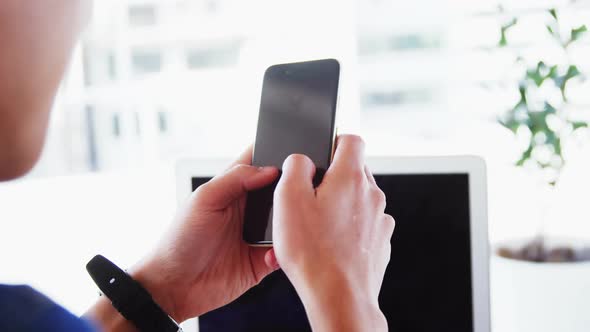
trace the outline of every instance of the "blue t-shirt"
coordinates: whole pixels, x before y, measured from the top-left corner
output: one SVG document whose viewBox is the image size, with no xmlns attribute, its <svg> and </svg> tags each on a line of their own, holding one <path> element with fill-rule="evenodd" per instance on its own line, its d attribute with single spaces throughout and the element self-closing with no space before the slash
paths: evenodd
<svg viewBox="0 0 590 332">
<path fill-rule="evenodd" d="M 75 316 L 69 312 L 29 286 L 16 286 L 0 285 L 0 331 L 21 332 L 39 331 L 52 332 L 67 332 L 71 331 L 80 332 L 96 332 L 93 326 L 88 322 Z"/>
</svg>

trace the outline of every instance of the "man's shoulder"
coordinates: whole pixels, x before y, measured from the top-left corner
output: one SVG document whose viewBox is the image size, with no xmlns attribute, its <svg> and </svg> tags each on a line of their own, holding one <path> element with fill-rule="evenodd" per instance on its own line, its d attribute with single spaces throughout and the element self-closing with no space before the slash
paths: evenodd
<svg viewBox="0 0 590 332">
<path fill-rule="evenodd" d="M 36 331 L 40 330 L 47 331 L 74 331 L 89 332 L 94 330 L 89 323 L 80 319 L 69 312 L 65 309 L 31 287 L 26 285 L 0 285 L 0 331 Z"/>
<path fill-rule="evenodd" d="M 29 308 L 28 312 L 28 316 L 36 314 L 37 311 L 43 311 L 55 305 L 51 300 L 28 285 L 4 285 L 0 284 L 0 312 L 3 316 L 7 313 L 12 313 L 17 315 L 21 314 L 19 308 Z"/>
</svg>

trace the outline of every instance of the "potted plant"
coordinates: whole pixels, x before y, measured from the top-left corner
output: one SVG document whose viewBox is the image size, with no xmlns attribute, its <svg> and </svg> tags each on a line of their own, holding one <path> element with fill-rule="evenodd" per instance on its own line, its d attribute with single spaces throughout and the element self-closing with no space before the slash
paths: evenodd
<svg viewBox="0 0 590 332">
<path fill-rule="evenodd" d="M 500 331 L 590 331 L 590 258 L 586 248 L 590 246 L 590 239 L 554 238 L 546 234 L 543 219 L 538 230 L 533 230 L 530 239 L 517 239 L 495 245 L 491 260 L 492 312 L 494 329 Z M 550 191 L 555 191 L 566 159 L 563 150 L 564 143 L 579 130 L 588 127 L 588 122 L 578 117 L 570 102 L 568 91 L 571 82 L 584 80 L 585 76 L 572 60 L 571 51 L 587 34 L 586 24 L 567 28 L 556 9 L 548 9 L 543 13 L 546 17 L 545 24 L 539 26 L 552 42 L 555 48 L 550 59 L 542 54 L 531 56 L 530 52 L 525 56 L 518 47 L 511 47 L 509 32 L 519 25 L 519 17 L 506 17 L 506 23 L 501 26 L 498 47 L 514 52 L 515 65 L 523 72 L 517 86 L 518 99 L 514 106 L 500 116 L 499 123 L 511 131 L 519 142 L 526 142 L 516 166 L 538 173 Z"/>
</svg>

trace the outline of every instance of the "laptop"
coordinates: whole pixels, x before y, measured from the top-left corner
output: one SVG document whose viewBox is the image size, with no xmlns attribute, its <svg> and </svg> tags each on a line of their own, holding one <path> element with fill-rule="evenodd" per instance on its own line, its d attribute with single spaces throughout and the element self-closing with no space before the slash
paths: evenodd
<svg viewBox="0 0 590 332">
<path fill-rule="evenodd" d="M 396 228 L 391 240 L 391 258 L 384 279 L 379 298 L 380 307 L 387 319 L 390 331 L 401 332 L 417 331 L 490 332 L 490 324 L 486 184 L 485 163 L 477 157 L 409 157 L 369 158 L 367 164 L 375 176 L 376 181 L 387 197 L 386 212 L 396 219 Z M 273 273 L 232 303 L 208 313 L 187 324 L 185 331 L 197 332 L 311 331 L 304 308 L 295 290 L 281 270 Z M 194 160 L 180 162 L 177 169 L 177 189 L 179 202 L 184 202 L 190 193 L 230 164 L 227 160 Z"/>
</svg>

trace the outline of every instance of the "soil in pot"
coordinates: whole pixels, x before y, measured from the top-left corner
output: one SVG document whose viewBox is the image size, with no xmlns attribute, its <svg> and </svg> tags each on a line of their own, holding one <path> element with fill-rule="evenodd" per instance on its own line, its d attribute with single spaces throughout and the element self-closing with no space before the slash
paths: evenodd
<svg viewBox="0 0 590 332">
<path fill-rule="evenodd" d="M 497 254 L 502 257 L 510 259 L 541 263 L 543 262 L 556 263 L 579 262 L 590 261 L 590 246 L 586 246 L 581 248 L 576 248 L 572 246 L 564 245 L 562 240 L 561 244 L 552 244 L 544 237 L 537 237 L 527 242 L 524 246 L 514 247 L 502 246 L 497 249 Z"/>
</svg>

